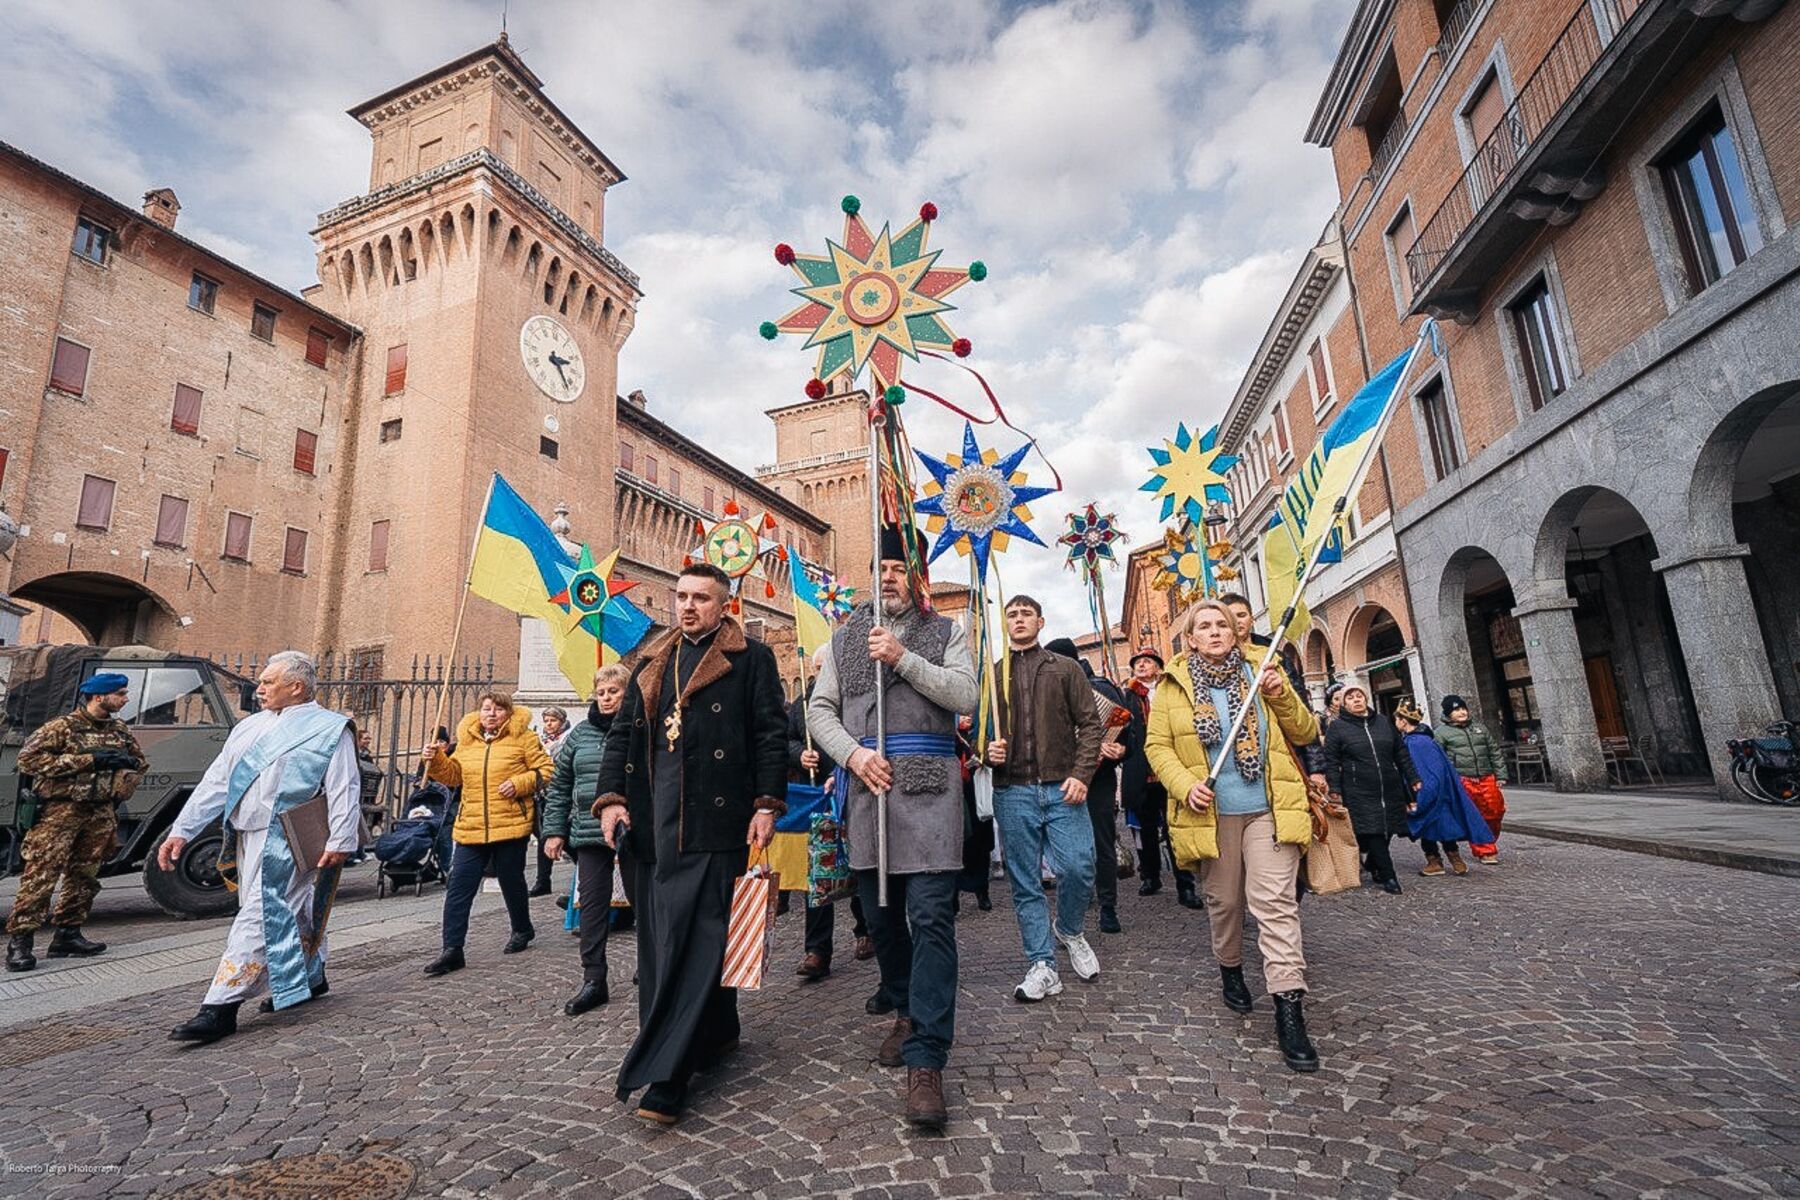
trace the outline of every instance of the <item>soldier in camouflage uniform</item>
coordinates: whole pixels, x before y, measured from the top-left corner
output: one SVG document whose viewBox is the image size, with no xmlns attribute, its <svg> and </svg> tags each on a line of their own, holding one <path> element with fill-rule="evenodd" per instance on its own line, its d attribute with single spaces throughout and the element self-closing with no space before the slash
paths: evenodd
<svg viewBox="0 0 1800 1200">
<path fill-rule="evenodd" d="M 131 797 L 148 763 L 126 725 L 113 716 L 128 704 L 128 676 L 102 672 L 81 684 L 77 709 L 46 723 L 27 740 L 18 757 L 19 773 L 30 777 L 41 808 L 23 843 L 24 870 L 7 927 L 10 938 L 6 963 L 9 972 L 35 969 L 34 932 L 47 921 L 57 927 L 48 948 L 49 957 L 89 956 L 104 952 L 105 945 L 87 940 L 80 931 L 99 889 L 98 870 L 116 849 L 117 804 Z M 60 879 L 63 885 L 52 909 L 52 896 Z"/>
</svg>

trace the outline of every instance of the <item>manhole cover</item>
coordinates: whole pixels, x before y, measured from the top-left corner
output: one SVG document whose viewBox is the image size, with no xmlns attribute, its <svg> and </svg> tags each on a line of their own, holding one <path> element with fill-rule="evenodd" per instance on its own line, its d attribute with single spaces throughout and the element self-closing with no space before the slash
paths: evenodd
<svg viewBox="0 0 1800 1200">
<path fill-rule="evenodd" d="M 107 1043 L 124 1037 L 127 1031 L 122 1028 L 80 1025 L 50 1025 L 0 1035 L 0 1067 L 17 1067 L 70 1051 Z"/>
<path fill-rule="evenodd" d="M 416 1177 L 415 1167 L 398 1155 L 376 1151 L 351 1158 L 325 1153 L 278 1158 L 181 1191 L 178 1195 L 199 1200 L 325 1200 L 397 1200 L 410 1192 Z"/>
</svg>

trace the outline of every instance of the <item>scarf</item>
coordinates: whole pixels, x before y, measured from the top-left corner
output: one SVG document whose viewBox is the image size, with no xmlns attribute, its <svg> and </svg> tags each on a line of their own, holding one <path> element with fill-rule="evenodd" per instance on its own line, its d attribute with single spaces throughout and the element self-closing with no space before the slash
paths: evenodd
<svg viewBox="0 0 1800 1200">
<path fill-rule="evenodd" d="M 1222 662 L 1211 663 L 1199 654 L 1189 654 L 1187 661 L 1190 682 L 1194 693 L 1194 727 L 1202 746 L 1209 748 L 1222 741 L 1227 726 L 1246 704 L 1253 703 L 1244 657 L 1240 648 L 1234 647 Z M 1259 722 L 1253 713 L 1243 723 L 1232 752 L 1238 772 L 1247 781 L 1258 781 L 1262 772 Z M 1222 718 L 1211 696 L 1215 687 L 1227 692 L 1228 712 Z"/>
<path fill-rule="evenodd" d="M 603 732 L 608 732 L 617 714 L 606 714 L 601 712 L 598 707 L 597 701 L 590 701 L 590 707 L 587 719 L 592 726 Z"/>
</svg>

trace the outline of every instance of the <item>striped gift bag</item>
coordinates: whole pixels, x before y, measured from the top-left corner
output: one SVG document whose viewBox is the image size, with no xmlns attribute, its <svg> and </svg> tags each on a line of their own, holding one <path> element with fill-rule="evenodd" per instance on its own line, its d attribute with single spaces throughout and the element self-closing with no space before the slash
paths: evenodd
<svg viewBox="0 0 1800 1200">
<path fill-rule="evenodd" d="M 780 877 L 768 865 L 765 851 L 753 851 L 751 862 L 745 874 L 735 884 L 720 986 L 752 990 L 760 989 L 765 979 L 771 948 Z"/>
</svg>

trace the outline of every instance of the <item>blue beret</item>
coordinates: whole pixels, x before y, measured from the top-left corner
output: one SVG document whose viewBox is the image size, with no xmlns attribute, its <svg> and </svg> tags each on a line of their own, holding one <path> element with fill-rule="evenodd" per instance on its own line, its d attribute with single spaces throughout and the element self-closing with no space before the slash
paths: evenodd
<svg viewBox="0 0 1800 1200">
<path fill-rule="evenodd" d="M 130 678 L 122 673 L 100 673 L 93 676 L 79 686 L 79 695 L 88 696 L 109 694 L 127 688 L 130 684 Z"/>
</svg>

